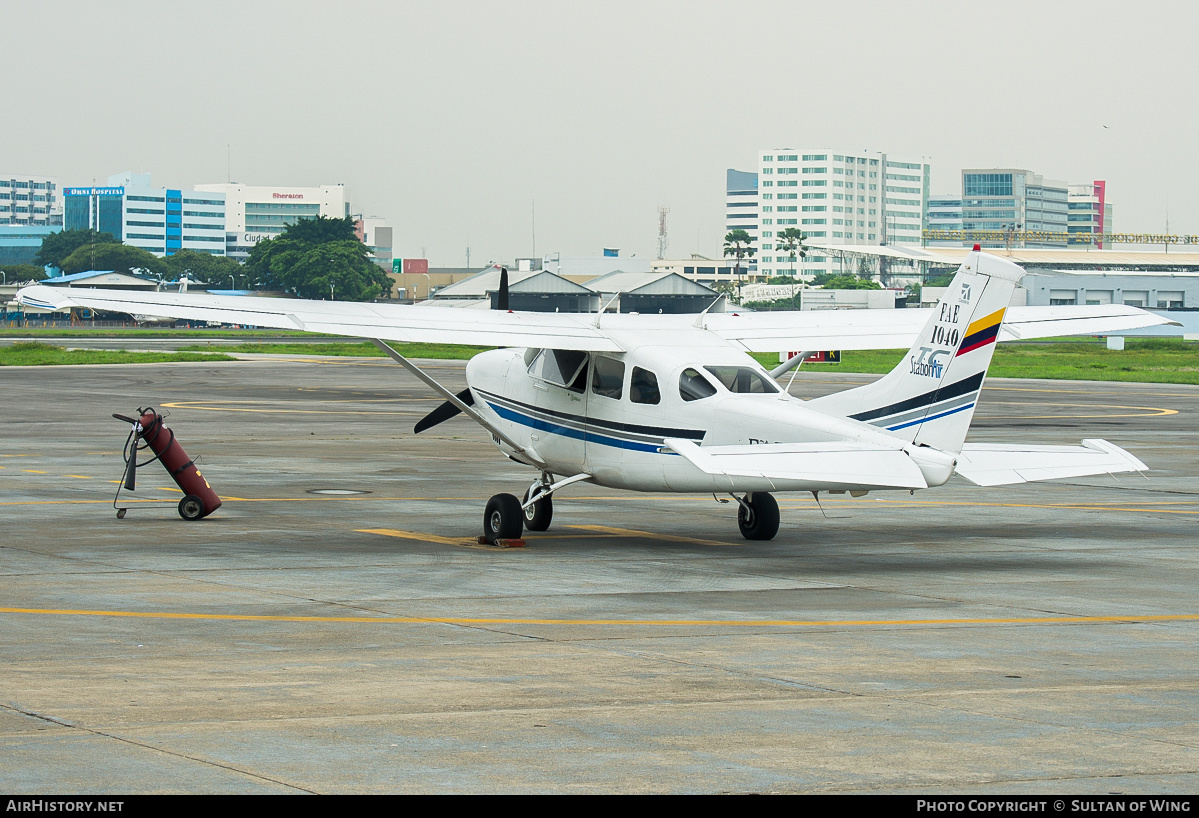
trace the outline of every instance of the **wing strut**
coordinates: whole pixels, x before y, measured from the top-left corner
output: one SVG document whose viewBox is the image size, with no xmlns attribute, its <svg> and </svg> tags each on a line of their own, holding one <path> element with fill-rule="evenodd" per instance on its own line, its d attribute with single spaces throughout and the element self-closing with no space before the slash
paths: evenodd
<svg viewBox="0 0 1199 818">
<path fill-rule="evenodd" d="M 496 438 L 504 442 L 518 453 L 532 460 L 539 467 L 544 467 L 544 464 L 536 453 L 520 445 L 447 388 L 428 375 L 422 370 L 383 341 L 378 339 L 372 339 L 373 343 L 381 350 L 431 388 L 440 394 L 451 404 L 485 428 Z"/>
</svg>

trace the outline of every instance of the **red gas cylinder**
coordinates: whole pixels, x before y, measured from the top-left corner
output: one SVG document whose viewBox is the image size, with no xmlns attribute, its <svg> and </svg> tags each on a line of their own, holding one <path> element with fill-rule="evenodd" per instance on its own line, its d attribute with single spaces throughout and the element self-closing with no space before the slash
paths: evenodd
<svg viewBox="0 0 1199 818">
<path fill-rule="evenodd" d="M 152 409 L 146 409 L 138 420 L 138 434 L 153 451 L 185 495 L 179 504 L 179 515 L 187 520 L 198 520 L 210 514 L 222 505 L 221 500 L 180 445 L 173 432 L 164 425 L 162 417 Z"/>
</svg>

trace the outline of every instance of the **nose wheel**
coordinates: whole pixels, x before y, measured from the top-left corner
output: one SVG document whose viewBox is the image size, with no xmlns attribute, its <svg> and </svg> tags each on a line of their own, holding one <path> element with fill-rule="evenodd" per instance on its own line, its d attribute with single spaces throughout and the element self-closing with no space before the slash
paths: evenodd
<svg viewBox="0 0 1199 818">
<path fill-rule="evenodd" d="M 738 524 L 743 537 L 750 540 L 772 540 L 779 530 L 780 516 L 777 502 L 771 494 L 764 492 L 755 492 L 746 495 L 743 499 L 738 499 Z"/>
<path fill-rule="evenodd" d="M 532 487 L 524 494 L 524 501 L 525 505 L 523 511 L 525 528 L 531 531 L 545 531 L 549 529 L 553 514 L 553 503 L 551 495 L 544 495 L 530 504 L 527 504 L 534 489 Z M 539 489 L 540 484 L 536 484 Z"/>
</svg>

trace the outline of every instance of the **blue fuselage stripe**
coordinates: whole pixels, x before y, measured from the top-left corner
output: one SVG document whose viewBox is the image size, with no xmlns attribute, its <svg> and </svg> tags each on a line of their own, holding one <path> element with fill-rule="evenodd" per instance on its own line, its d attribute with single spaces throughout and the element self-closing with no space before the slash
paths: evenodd
<svg viewBox="0 0 1199 818">
<path fill-rule="evenodd" d="M 489 401 L 488 405 L 501 417 L 525 426 L 550 433 L 598 444 L 637 451 L 658 453 L 660 446 L 618 439 L 592 431 L 582 430 L 532 417 Z"/>
</svg>

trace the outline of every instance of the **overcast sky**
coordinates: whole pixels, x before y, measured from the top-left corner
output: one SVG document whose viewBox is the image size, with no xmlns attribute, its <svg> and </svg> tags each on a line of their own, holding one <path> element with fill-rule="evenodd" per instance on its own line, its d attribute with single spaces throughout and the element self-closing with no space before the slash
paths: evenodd
<svg viewBox="0 0 1199 818">
<path fill-rule="evenodd" d="M 961 167 L 1023 167 L 1069 183 L 1106 178 L 1117 231 L 1162 232 L 1167 216 L 1173 233 L 1199 233 L 1196 80 L 1199 74 L 1195 5 L 1179 2 L 748 2 L 473 1 L 405 2 L 23 2 L 0 0 L 3 125 L 0 129 L 0 173 L 50 174 L 69 187 L 126 170 L 152 173 L 155 185 L 179 187 L 232 180 L 255 185 L 346 184 L 355 210 L 391 220 L 397 257 L 428 256 L 434 266 L 461 266 L 469 243 L 472 265 L 533 254 L 596 255 L 606 246 L 641 256 L 656 254 L 658 205 L 669 205 L 669 257 L 721 254 L 725 168 L 754 170 L 759 148 L 823 146 L 928 157 L 935 192 L 956 192 Z"/>
</svg>

